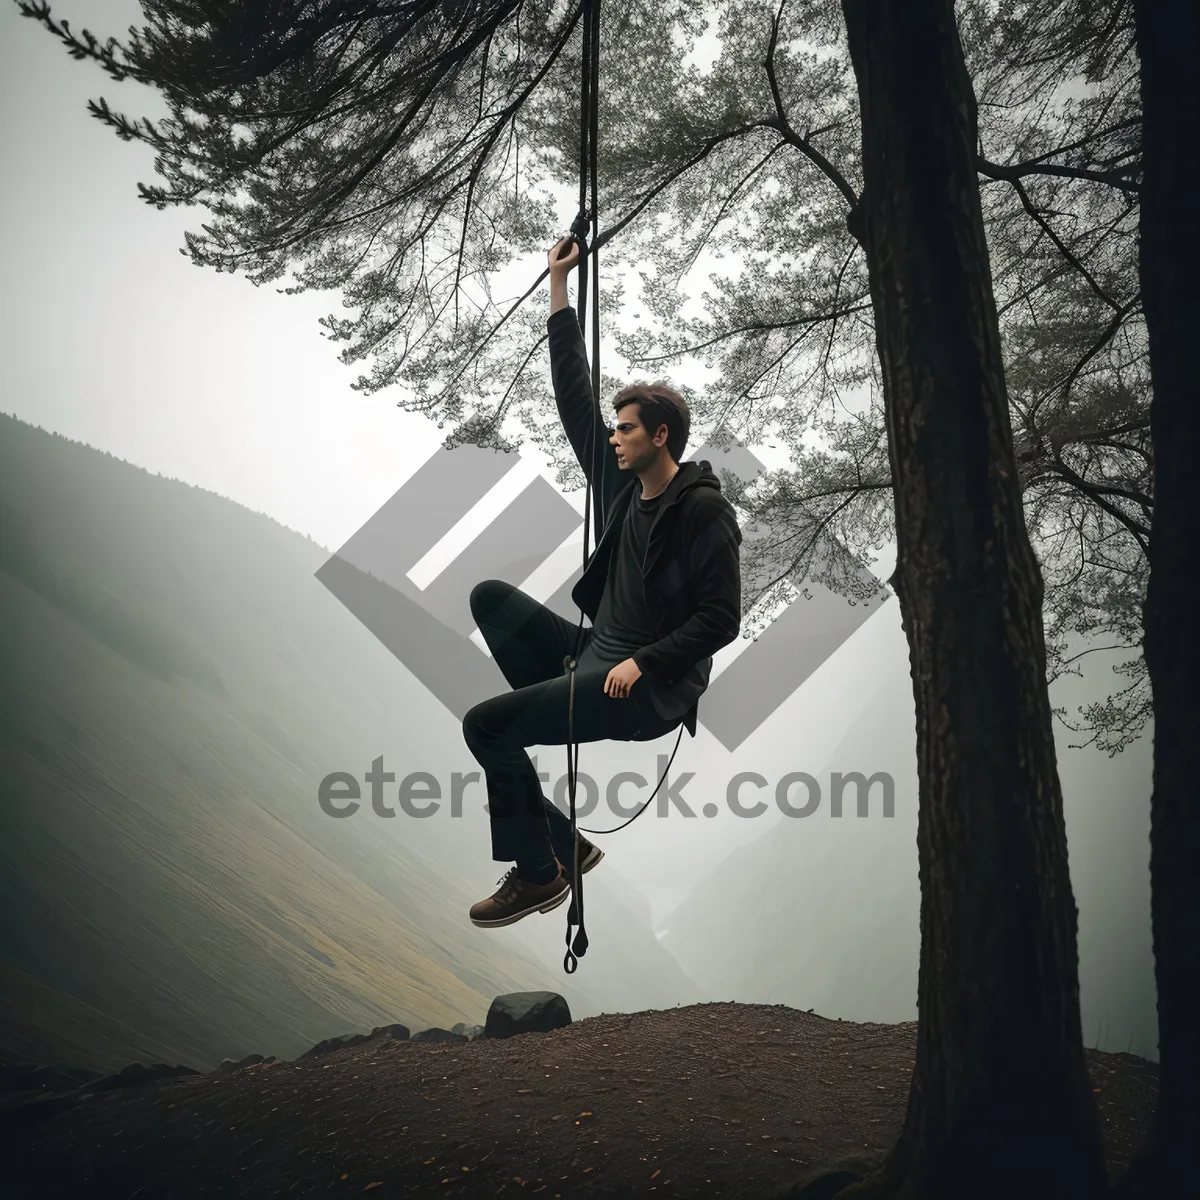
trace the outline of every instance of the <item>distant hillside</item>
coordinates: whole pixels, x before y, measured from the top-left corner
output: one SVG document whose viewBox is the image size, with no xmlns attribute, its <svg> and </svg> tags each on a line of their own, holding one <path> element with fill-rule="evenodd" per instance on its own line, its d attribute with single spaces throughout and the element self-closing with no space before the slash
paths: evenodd
<svg viewBox="0 0 1200 1200">
<path fill-rule="evenodd" d="M 702 997 L 651 933 L 648 905 L 606 861 L 586 887 L 590 949 L 574 978 L 562 971 L 565 908 L 502 931 L 471 927 L 465 910 L 492 890 L 505 865 L 492 861 L 482 799 L 459 819 L 383 819 L 369 809 L 343 821 L 324 816 L 316 801 L 319 779 L 338 769 L 362 777 L 378 755 L 399 777 L 416 763 L 443 776 L 474 768 L 457 723 L 313 576 L 331 552 L 263 515 L 4 415 L 0 419 L 0 749 L 4 768 L 5 836 L 0 842 L 0 903 L 4 908 L 0 1056 L 114 1069 L 133 1059 L 178 1061 L 202 1070 L 251 1052 L 288 1057 L 333 1034 L 398 1021 L 415 1028 L 482 1022 L 496 993 L 550 987 L 567 997 L 575 1017 L 696 1002 Z"/>
<path fill-rule="evenodd" d="M 828 794 L 809 817 L 765 820 L 761 836 L 731 853 L 710 877 L 697 879 L 693 896 L 661 920 L 661 942 L 713 999 L 782 1004 L 852 1021 L 888 1023 L 915 1020 L 921 931 L 917 844 L 918 796 L 913 695 L 904 637 L 873 642 L 873 678 L 859 715 L 848 724 L 813 777 L 826 788 L 834 771 L 888 772 L 894 779 L 894 816 L 882 816 L 882 787 L 873 786 L 866 817 L 857 816 L 857 788 L 846 788 L 842 817 L 831 818 Z M 1096 749 L 1071 749 L 1077 738 L 1056 723 L 1057 762 L 1063 794 L 1072 887 L 1079 914 L 1080 996 L 1085 1046 L 1116 1053 L 1126 1051 L 1157 1062 L 1157 1022 L 1149 907 L 1149 803 L 1153 728 L 1112 759 Z M 1097 664 L 1081 679 L 1066 677 L 1051 688 L 1051 700 L 1071 711 L 1114 690 L 1112 672 Z"/>
</svg>

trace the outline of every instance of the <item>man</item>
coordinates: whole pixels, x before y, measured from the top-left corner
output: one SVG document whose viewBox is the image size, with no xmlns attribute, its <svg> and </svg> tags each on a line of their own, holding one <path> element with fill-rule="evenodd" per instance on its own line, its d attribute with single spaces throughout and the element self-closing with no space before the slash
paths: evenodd
<svg viewBox="0 0 1200 1200">
<path fill-rule="evenodd" d="M 575 670 L 574 740 L 653 740 L 683 724 L 694 738 L 698 699 L 707 687 L 714 653 L 737 638 L 741 622 L 740 528 L 708 461 L 680 463 L 690 430 L 690 413 L 682 395 L 664 384 L 632 385 L 615 396 L 616 428 L 606 426 L 595 405 L 586 350 L 576 313 L 568 304 L 567 277 L 579 260 L 578 244 L 561 260 L 556 256 L 571 239 L 562 239 L 549 253 L 550 285 L 549 347 L 554 394 L 565 431 L 590 483 L 601 520 L 595 552 L 571 595 L 591 621 Z M 570 821 L 544 794 L 525 747 L 567 744 L 570 678 L 563 661 L 575 648 L 576 626 L 509 583 L 488 579 L 471 590 L 471 611 L 497 663 L 514 690 L 474 706 L 463 718 L 464 739 L 486 774 L 494 860 L 515 862 L 495 894 L 470 908 L 472 923 L 484 927 L 508 925 L 535 911 L 548 912 L 568 898 L 575 851 Z M 597 865 L 603 852 L 578 834 L 581 873 Z M 589 429 L 596 461 L 589 457 Z"/>
</svg>

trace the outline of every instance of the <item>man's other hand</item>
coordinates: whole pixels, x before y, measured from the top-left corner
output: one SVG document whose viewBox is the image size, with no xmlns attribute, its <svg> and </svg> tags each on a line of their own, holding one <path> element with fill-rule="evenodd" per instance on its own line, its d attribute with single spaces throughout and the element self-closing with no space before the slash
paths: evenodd
<svg viewBox="0 0 1200 1200">
<path fill-rule="evenodd" d="M 642 672 L 633 659 L 628 658 L 611 669 L 607 677 L 604 689 L 605 693 L 615 698 L 627 697 L 632 686 L 641 676 Z"/>
</svg>

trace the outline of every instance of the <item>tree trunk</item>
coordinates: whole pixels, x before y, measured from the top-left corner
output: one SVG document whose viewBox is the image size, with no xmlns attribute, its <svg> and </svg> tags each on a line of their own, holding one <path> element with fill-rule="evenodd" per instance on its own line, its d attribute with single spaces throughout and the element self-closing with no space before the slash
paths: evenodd
<svg viewBox="0 0 1200 1200">
<path fill-rule="evenodd" d="M 918 852 L 921 889 L 918 1048 L 905 1125 L 881 1171 L 838 1196 L 1054 1200 L 1102 1196 L 1107 1188 L 1101 1135 L 1083 1050 L 1077 974 L 1077 914 L 1072 893 L 1045 668 L 1042 578 L 1024 522 L 976 170 L 976 108 L 950 0 L 842 0 L 861 106 L 864 194 L 857 222 L 867 254 L 893 475 L 898 545 L 895 586 L 909 643 L 916 711 L 919 788 Z"/>
<path fill-rule="evenodd" d="M 1158 1003 L 1160 1073 L 1155 1124 L 1145 1152 L 1129 1173 L 1124 1191 L 1134 1195 L 1194 1195 L 1200 1193 L 1200 1026 L 1196 1019 L 1196 992 L 1200 984 L 1200 655 L 1193 586 L 1199 549 L 1195 478 L 1200 462 L 1200 389 L 1197 385 L 1195 342 L 1200 325 L 1200 264 L 1196 220 L 1200 181 L 1194 138 L 1200 126 L 1200 96 L 1192 73 L 1200 32 L 1200 7 L 1195 3 L 1137 0 L 1134 4 L 1143 107 L 1143 175 L 1140 218 L 1141 285 L 1148 332 L 1153 391 L 1150 413 L 1154 469 L 1154 500 L 1143 646 L 1153 696 L 1154 730 L 1150 849 L 1152 923 Z"/>
</svg>

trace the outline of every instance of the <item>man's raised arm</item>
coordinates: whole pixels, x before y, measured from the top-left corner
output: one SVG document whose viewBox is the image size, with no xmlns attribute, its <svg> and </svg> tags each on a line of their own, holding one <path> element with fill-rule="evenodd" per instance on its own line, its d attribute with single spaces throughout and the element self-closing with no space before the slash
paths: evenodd
<svg viewBox="0 0 1200 1200">
<path fill-rule="evenodd" d="M 567 286 L 567 277 L 570 268 L 558 268 L 556 264 L 551 266 L 550 273 L 550 316 L 569 306 L 569 302 Z M 573 251 L 571 255 L 565 257 L 563 261 L 574 265 L 578 260 L 578 247 L 573 245 Z M 552 259 L 559 251 L 561 242 L 550 253 Z"/>
<path fill-rule="evenodd" d="M 570 253 L 560 260 L 557 256 L 567 239 L 549 251 L 550 279 L 550 314 L 547 324 L 552 383 L 560 418 L 570 443 L 598 501 L 595 535 L 598 542 L 602 529 L 603 519 L 616 495 L 633 477 L 622 474 L 616 464 L 609 432 L 593 396 L 591 374 L 585 343 L 575 310 L 568 304 L 567 275 L 578 262 L 579 247 L 571 242 Z"/>
</svg>

